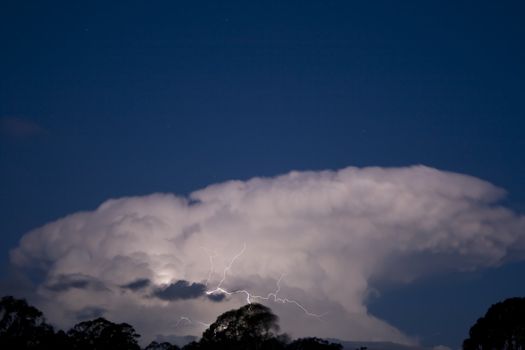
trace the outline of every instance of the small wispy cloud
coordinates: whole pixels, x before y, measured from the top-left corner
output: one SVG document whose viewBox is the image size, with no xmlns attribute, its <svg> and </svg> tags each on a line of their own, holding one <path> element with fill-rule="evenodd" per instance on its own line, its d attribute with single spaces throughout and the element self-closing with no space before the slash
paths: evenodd
<svg viewBox="0 0 525 350">
<path fill-rule="evenodd" d="M 23 118 L 17 117 L 2 117 L 0 120 L 0 132 L 3 136 L 15 139 L 26 139 L 45 134 L 46 130 L 41 126 L 35 122 L 31 120 Z"/>
</svg>

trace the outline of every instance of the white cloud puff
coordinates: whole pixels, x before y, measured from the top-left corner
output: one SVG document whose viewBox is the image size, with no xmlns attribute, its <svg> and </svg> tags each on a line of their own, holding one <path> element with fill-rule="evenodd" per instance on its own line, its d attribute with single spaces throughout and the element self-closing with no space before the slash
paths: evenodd
<svg viewBox="0 0 525 350">
<path fill-rule="evenodd" d="M 497 204 L 505 192 L 485 181 L 473 177 L 420 166 L 401 168 L 346 168 L 338 171 L 294 172 L 272 178 L 259 178 L 215 184 L 191 194 L 189 198 L 163 194 L 108 200 L 94 211 L 76 213 L 41 227 L 25 235 L 11 255 L 12 264 L 22 268 L 39 268 L 45 276 L 37 291 L 42 301 L 40 306 L 52 321 L 62 326 L 69 326 L 94 310 L 112 320 L 130 322 L 148 339 L 160 334 L 198 334 L 221 313 L 246 302 L 245 294 L 233 295 L 221 300 L 205 297 L 204 289 L 214 289 L 225 275 L 223 288 L 230 291 L 240 289 L 262 295 L 275 291 L 277 280 L 283 275 L 279 297 L 296 300 L 310 312 L 325 315 L 320 319 L 307 315 L 295 304 L 266 302 L 281 318 L 281 328 L 295 336 L 311 335 L 358 340 L 379 340 L 410 343 L 414 340 L 392 326 L 368 313 L 366 303 L 371 281 L 409 282 L 423 275 L 448 270 L 467 270 L 499 265 L 508 260 L 522 258 L 525 246 L 525 218 Z M 244 246 L 244 250 L 224 276 L 224 270 Z M 157 298 L 163 290 L 171 293 L 169 298 Z"/>
</svg>

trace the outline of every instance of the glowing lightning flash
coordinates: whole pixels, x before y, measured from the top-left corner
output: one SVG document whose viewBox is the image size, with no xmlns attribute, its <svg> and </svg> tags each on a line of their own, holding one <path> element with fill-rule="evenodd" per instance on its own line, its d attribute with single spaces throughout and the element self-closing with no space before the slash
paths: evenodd
<svg viewBox="0 0 525 350">
<path fill-rule="evenodd" d="M 209 270 L 207 278 L 204 284 L 207 288 L 211 278 L 215 271 L 214 270 L 214 261 L 213 259 L 219 255 L 214 251 L 205 247 L 200 247 L 208 253 L 210 266 L 210 270 Z"/>
<path fill-rule="evenodd" d="M 210 325 L 210 324 L 200 321 L 190 319 L 190 318 L 185 316 L 181 316 L 177 321 L 174 326 L 175 328 L 179 327 L 184 321 L 187 324 L 192 325 L 190 324 L 196 323 L 200 325 L 205 327 L 209 327 Z"/>
<path fill-rule="evenodd" d="M 243 254 L 246 248 L 246 243 L 244 243 L 241 251 L 234 256 L 228 265 L 224 268 L 222 277 L 215 289 L 206 291 L 206 295 L 223 294 L 223 295 L 244 294 L 246 297 L 246 303 L 251 304 L 253 300 L 260 300 L 267 301 L 272 300 L 277 303 L 287 304 L 293 304 L 302 310 L 306 315 L 318 318 L 320 318 L 327 313 L 320 314 L 316 314 L 309 311 L 302 305 L 298 301 L 291 299 L 278 297 L 281 288 L 280 283 L 284 277 L 283 273 L 276 282 L 277 289 L 273 292 L 269 293 L 265 296 L 255 295 L 244 289 L 231 291 L 226 290 L 222 286 L 226 279 L 228 273 L 237 259 Z M 214 271 L 213 261 L 213 257 L 210 255 L 210 262 L 211 266 L 206 285 L 208 284 L 212 271 Z"/>
</svg>

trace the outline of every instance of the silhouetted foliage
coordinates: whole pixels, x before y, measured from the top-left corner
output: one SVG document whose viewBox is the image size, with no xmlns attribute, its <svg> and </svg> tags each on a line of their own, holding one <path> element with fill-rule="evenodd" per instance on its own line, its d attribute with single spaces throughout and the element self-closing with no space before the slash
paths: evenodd
<svg viewBox="0 0 525 350">
<path fill-rule="evenodd" d="M 203 334 L 200 345 L 207 349 L 284 349 L 287 336 L 277 334 L 279 327 L 277 322 L 278 318 L 269 308 L 260 304 L 255 303 L 246 305 L 236 310 L 232 310 L 222 314 L 217 319 Z"/>
<path fill-rule="evenodd" d="M 31 349 L 41 350 L 48 349 L 59 350 L 63 349 L 72 350 L 140 350 L 137 340 L 140 336 L 131 325 L 125 323 L 117 324 L 100 317 L 93 320 L 81 322 L 72 327 L 67 333 L 61 330 L 55 333 L 52 326 L 46 323 L 42 312 L 32 306 L 28 305 L 26 301 L 7 296 L 0 299 L 0 349 L 19 350 Z M 249 304 L 237 309 L 223 313 L 204 333 L 200 341 L 194 341 L 184 346 L 182 350 L 219 350 L 223 349 L 234 350 L 316 350 L 341 350 L 341 346 L 318 338 L 311 338 L 299 339 L 289 344 L 289 338 L 284 334 L 279 334 L 278 317 L 267 307 L 260 304 Z M 180 350 L 178 346 L 165 342 L 152 341 L 144 350 Z"/>
<path fill-rule="evenodd" d="M 53 343 L 54 346 L 52 348 L 56 350 L 65 349 L 71 349 L 70 340 L 68 336 L 63 330 L 60 330 L 54 334 Z"/>
<path fill-rule="evenodd" d="M 341 344 L 332 343 L 325 340 L 314 337 L 307 338 L 301 338 L 296 340 L 289 344 L 286 348 L 288 350 L 341 350 L 342 348 Z"/>
<path fill-rule="evenodd" d="M 94 320 L 82 322 L 74 326 L 67 334 L 69 338 L 72 349 L 79 350 L 140 350 L 136 339 L 141 336 L 137 334 L 132 326 L 126 323 L 116 324 L 103 318 L 98 318 Z"/>
<path fill-rule="evenodd" d="M 27 304 L 26 300 L 16 299 L 10 296 L 5 296 L 0 301 L 0 349 L 46 349 L 54 345 L 54 332 L 53 327 L 46 323 L 45 319 L 41 311 Z"/>
<path fill-rule="evenodd" d="M 153 341 L 143 350 L 179 350 L 179 347 L 168 342 L 165 342 L 159 343 L 155 341 Z"/>
<path fill-rule="evenodd" d="M 469 332 L 469 337 L 463 343 L 463 350 L 525 350 L 525 298 L 511 298 L 491 306 L 483 318 L 482 316 L 471 328 Z"/>
</svg>

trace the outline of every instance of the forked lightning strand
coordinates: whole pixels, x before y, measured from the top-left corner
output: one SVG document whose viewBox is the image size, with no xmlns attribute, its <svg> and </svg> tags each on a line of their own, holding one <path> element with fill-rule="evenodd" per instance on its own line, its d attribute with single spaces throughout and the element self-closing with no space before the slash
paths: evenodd
<svg viewBox="0 0 525 350">
<path fill-rule="evenodd" d="M 229 264 L 224 268 L 222 278 L 215 289 L 206 291 L 206 295 L 220 294 L 224 294 L 229 296 L 235 294 L 244 294 L 246 297 L 246 303 L 251 304 L 253 300 L 260 300 L 267 301 L 272 300 L 275 302 L 286 304 L 285 303 L 293 304 L 302 310 L 306 315 L 319 318 L 326 314 L 316 314 L 309 311 L 302 305 L 295 300 L 291 299 L 278 297 L 281 288 L 280 283 L 284 275 L 280 276 L 276 283 L 277 287 L 275 291 L 270 293 L 265 296 L 255 295 L 244 289 L 231 291 L 226 290 L 222 286 L 226 279 L 228 273 L 237 259 L 243 254 L 246 248 L 246 243 L 244 243 L 241 251 L 233 257 Z M 211 267 L 206 284 L 207 285 L 211 276 L 211 272 L 214 268 L 213 263 L 213 257 L 210 256 Z"/>
<path fill-rule="evenodd" d="M 196 323 L 200 325 L 205 327 L 209 327 L 210 325 L 210 324 L 195 320 L 190 319 L 190 318 L 185 316 L 181 316 L 177 321 L 174 326 L 176 328 L 180 326 L 182 324 L 180 323 L 186 322 L 187 324 L 191 324 Z"/>
<path fill-rule="evenodd" d="M 219 255 L 214 251 L 205 247 L 200 247 L 208 253 L 210 266 L 210 270 L 209 270 L 207 278 L 205 282 L 205 286 L 208 287 L 209 282 L 214 272 L 214 261 L 213 259 Z"/>
</svg>

